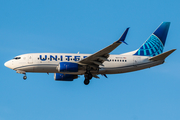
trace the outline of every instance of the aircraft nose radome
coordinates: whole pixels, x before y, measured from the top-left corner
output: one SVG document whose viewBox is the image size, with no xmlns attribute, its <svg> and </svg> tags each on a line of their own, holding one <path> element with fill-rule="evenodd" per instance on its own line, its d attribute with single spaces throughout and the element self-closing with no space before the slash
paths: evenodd
<svg viewBox="0 0 180 120">
<path fill-rule="evenodd" d="M 4 65 L 5 66 L 7 67 L 7 62 L 5 62 Z"/>
<path fill-rule="evenodd" d="M 11 66 L 10 61 L 8 61 L 4 63 L 4 67 L 5 66 L 9 68 L 11 68 Z"/>
</svg>

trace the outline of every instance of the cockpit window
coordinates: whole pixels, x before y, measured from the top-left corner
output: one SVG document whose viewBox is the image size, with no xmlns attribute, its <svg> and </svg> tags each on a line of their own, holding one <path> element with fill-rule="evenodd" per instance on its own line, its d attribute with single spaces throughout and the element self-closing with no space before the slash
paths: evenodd
<svg viewBox="0 0 180 120">
<path fill-rule="evenodd" d="M 16 58 L 12 58 L 17 60 L 20 59 L 21 59 L 21 57 L 14 57 Z"/>
</svg>

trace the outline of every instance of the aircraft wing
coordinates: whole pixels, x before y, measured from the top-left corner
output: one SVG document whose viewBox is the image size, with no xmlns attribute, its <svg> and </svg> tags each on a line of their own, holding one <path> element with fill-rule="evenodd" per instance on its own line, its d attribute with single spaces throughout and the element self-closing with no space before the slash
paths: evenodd
<svg viewBox="0 0 180 120">
<path fill-rule="evenodd" d="M 109 53 L 112 51 L 122 43 L 128 44 L 124 41 L 128 32 L 129 28 L 127 28 L 122 35 L 117 41 L 103 49 L 93 54 L 78 62 L 78 64 L 85 65 L 89 65 L 89 66 L 97 68 L 100 64 L 101 65 L 103 66 L 103 62 L 108 60 L 106 59 L 109 57 Z"/>
</svg>

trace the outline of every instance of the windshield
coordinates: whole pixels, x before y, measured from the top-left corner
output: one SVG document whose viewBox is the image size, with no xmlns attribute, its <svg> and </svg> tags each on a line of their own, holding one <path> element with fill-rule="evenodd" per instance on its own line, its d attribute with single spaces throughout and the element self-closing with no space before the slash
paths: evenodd
<svg viewBox="0 0 180 120">
<path fill-rule="evenodd" d="M 20 59 L 21 59 L 21 57 L 14 57 L 16 58 L 12 58 L 17 60 Z"/>
</svg>

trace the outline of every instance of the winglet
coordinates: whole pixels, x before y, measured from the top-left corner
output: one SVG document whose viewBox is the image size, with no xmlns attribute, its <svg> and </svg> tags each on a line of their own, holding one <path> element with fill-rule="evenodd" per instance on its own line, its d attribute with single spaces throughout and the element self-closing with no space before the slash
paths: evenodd
<svg viewBox="0 0 180 120">
<path fill-rule="evenodd" d="M 127 44 L 124 40 L 125 40 L 127 34 L 129 29 L 129 26 L 124 32 L 120 38 L 116 41 L 116 43 L 120 43 L 121 42 Z"/>
</svg>

